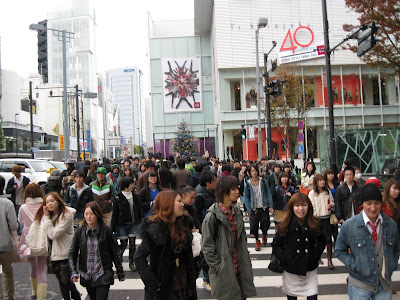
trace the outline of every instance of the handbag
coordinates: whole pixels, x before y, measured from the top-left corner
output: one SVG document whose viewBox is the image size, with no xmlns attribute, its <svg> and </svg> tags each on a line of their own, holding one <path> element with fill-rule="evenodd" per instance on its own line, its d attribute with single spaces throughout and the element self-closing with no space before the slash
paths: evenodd
<svg viewBox="0 0 400 300">
<path fill-rule="evenodd" d="M 333 212 L 330 216 L 330 224 L 335 225 L 336 225 L 340 222 L 339 221 L 334 213 Z"/>
<path fill-rule="evenodd" d="M 200 255 L 201 249 L 201 234 L 199 232 L 195 231 L 196 232 L 192 232 L 193 237 L 192 242 L 192 247 L 193 257 L 198 257 Z"/>
<path fill-rule="evenodd" d="M 271 255 L 271 259 L 269 265 L 268 264 L 268 269 L 275 273 L 283 273 L 284 269 L 284 264 L 277 258 L 275 254 L 272 253 Z"/>
</svg>

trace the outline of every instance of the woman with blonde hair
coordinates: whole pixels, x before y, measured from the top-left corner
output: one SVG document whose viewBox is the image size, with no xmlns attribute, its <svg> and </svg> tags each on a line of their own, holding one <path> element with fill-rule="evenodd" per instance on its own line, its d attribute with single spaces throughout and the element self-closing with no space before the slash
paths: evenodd
<svg viewBox="0 0 400 300">
<path fill-rule="evenodd" d="M 190 221 L 188 214 L 184 209 L 184 205 L 181 197 L 175 190 L 167 190 L 159 193 L 156 198 L 151 213 L 142 223 L 140 233 L 142 241 L 135 254 L 134 259 L 138 272 L 145 286 L 145 295 L 144 299 L 197 299 L 196 286 L 196 277 L 191 242 L 192 244 L 192 235 L 189 227 Z M 150 265 L 145 258 L 150 257 Z"/>
<path fill-rule="evenodd" d="M 32 224 L 35 220 L 36 215 L 43 202 L 43 191 L 37 183 L 31 183 L 26 186 L 23 196 L 24 202 L 20 209 L 18 217 L 18 222 L 24 225 L 21 236 L 20 243 L 22 245 L 26 244 L 26 237 Z M 30 281 L 32 288 L 32 298 L 36 298 L 39 300 L 46 299 L 47 287 L 47 267 L 46 262 L 47 256 L 32 256 L 27 259 L 31 266 L 30 277 Z"/>
<path fill-rule="evenodd" d="M 64 300 L 75 299 L 73 300 L 81 299 L 80 294 L 71 278 L 71 273 L 68 261 L 69 250 L 72 242 L 74 232 L 73 225 L 74 215 L 76 211 L 74 208 L 67 208 L 60 196 L 57 192 L 51 192 L 45 196 L 43 202 L 36 214 L 35 221 L 41 222 L 41 226 L 44 230 L 51 241 L 51 250 L 50 257 L 52 273 L 56 274 L 59 284 L 61 293 Z"/>
<path fill-rule="evenodd" d="M 273 253 L 282 264 L 283 262 L 282 290 L 287 296 L 288 300 L 294 300 L 298 297 L 307 297 L 308 300 L 317 300 L 318 288 L 317 272 L 318 262 L 322 254 L 326 244 L 326 239 L 324 234 L 320 229 L 320 220 L 314 216 L 313 207 L 307 195 L 300 193 L 295 193 L 288 202 L 286 215 L 282 221 L 272 243 L 272 249 Z"/>
</svg>

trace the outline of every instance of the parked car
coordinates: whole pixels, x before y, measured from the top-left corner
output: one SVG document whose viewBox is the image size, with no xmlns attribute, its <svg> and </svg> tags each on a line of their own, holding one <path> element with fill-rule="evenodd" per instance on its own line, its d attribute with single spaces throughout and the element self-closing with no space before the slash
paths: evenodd
<svg viewBox="0 0 400 300">
<path fill-rule="evenodd" d="M 400 157 L 396 158 L 390 158 L 385 160 L 381 173 L 385 174 L 386 175 L 393 174 L 396 169 L 399 168 L 400 168 Z"/>
<path fill-rule="evenodd" d="M 61 172 L 67 169 L 67 168 L 64 162 L 56 161 L 48 161 L 52 164 L 58 169 L 61 171 L 59 172 Z"/>
<path fill-rule="evenodd" d="M 45 160 L 28 159 L 18 158 L 11 158 L 9 159 L 0 159 L 0 175 L 4 177 L 7 183 L 9 179 L 13 178 L 12 169 L 13 165 L 19 165 L 25 168 L 21 174 L 29 178 L 31 182 L 35 182 L 41 185 L 46 184 L 49 174 L 52 170 L 56 168 L 53 164 Z"/>
</svg>

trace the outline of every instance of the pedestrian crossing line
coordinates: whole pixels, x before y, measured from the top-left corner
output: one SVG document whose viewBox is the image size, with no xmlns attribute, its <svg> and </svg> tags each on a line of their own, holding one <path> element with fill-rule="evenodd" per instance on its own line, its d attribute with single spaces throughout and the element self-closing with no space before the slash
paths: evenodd
<svg viewBox="0 0 400 300">
<path fill-rule="evenodd" d="M 347 285 L 348 273 L 339 273 L 337 274 L 334 273 L 330 274 L 318 274 L 318 284 L 319 286 L 332 284 L 337 285 Z M 264 288 L 269 287 L 269 288 L 282 286 L 282 276 L 280 273 L 279 275 L 267 276 L 254 276 L 254 284 L 256 288 Z M 112 290 L 121 290 L 125 289 L 136 290 L 140 290 L 144 289 L 144 285 L 141 279 L 137 278 L 127 279 L 122 282 L 116 280 L 114 284 L 111 287 Z M 392 281 L 396 282 L 400 281 L 400 271 L 395 271 L 392 276 Z M 202 287 L 203 282 L 203 278 L 197 278 L 196 283 L 197 287 Z"/>
</svg>

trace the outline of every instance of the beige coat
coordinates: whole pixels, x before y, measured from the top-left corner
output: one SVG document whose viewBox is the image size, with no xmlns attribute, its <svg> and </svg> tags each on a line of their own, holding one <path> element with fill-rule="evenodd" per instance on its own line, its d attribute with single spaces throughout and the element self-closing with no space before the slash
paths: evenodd
<svg viewBox="0 0 400 300">
<path fill-rule="evenodd" d="M 315 190 L 311 190 L 308 196 L 313 206 L 314 212 L 314 216 L 319 217 L 329 216 L 331 214 L 331 210 L 328 210 L 328 203 L 334 205 L 334 200 L 332 195 L 330 191 L 328 190 L 329 194 L 325 193 L 327 192 L 319 193 L 318 195 L 313 191 Z"/>
<path fill-rule="evenodd" d="M 308 176 L 306 172 L 301 174 L 301 185 L 303 188 L 307 188 L 311 190 L 313 189 L 313 184 L 314 174 L 310 176 Z"/>
<path fill-rule="evenodd" d="M 69 207 L 68 212 L 64 216 L 59 218 L 57 224 L 53 225 L 53 221 L 54 221 L 56 217 L 55 215 L 51 220 L 49 216 L 42 216 L 41 227 L 46 231 L 48 238 L 52 240 L 51 261 L 56 261 L 68 259 L 69 253 L 71 246 L 74 233 L 73 224 L 74 215 L 76 211 L 75 209 Z"/>
</svg>

